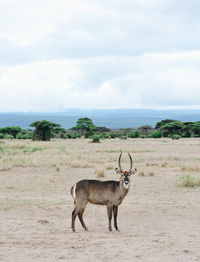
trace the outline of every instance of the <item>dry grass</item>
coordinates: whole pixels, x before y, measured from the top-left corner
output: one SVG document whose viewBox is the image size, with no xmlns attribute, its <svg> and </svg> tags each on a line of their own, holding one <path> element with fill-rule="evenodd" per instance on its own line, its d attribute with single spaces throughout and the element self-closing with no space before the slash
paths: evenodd
<svg viewBox="0 0 200 262">
<path fill-rule="evenodd" d="M 199 222 L 200 213 L 199 190 L 200 183 L 199 164 L 199 151 L 200 139 L 182 139 L 177 141 L 166 139 L 122 139 L 102 140 L 100 144 L 89 143 L 88 139 L 66 140 L 53 140 L 49 142 L 45 142 L 6 140 L 0 141 L 0 172 L 0 188 L 1 196 L 0 201 L 1 211 L 1 261 L 53 261 L 63 258 L 67 261 L 88 261 L 88 254 L 92 255 L 91 260 L 104 261 L 121 261 L 125 258 L 129 261 L 137 260 L 146 261 L 162 261 L 163 257 L 168 261 L 194 261 L 200 258 L 199 247 L 200 243 Z M 70 227 L 73 202 L 70 193 L 71 186 L 81 179 L 93 179 L 97 177 L 101 179 L 118 180 L 119 176 L 115 172 L 120 151 L 130 152 L 133 158 L 133 167 L 139 169 L 136 175 L 131 176 L 131 185 L 129 193 L 119 209 L 119 224 L 121 231 L 108 235 L 106 211 L 104 207 L 91 205 L 86 209 L 85 216 L 86 223 L 89 228 L 88 232 L 83 231 L 77 218 L 76 223 L 78 233 L 73 234 Z M 129 170 L 129 160 L 128 155 L 124 153 L 122 159 L 122 166 L 124 170 Z M 190 175 L 183 176 L 183 172 Z"/>
<path fill-rule="evenodd" d="M 106 170 L 115 170 L 115 166 L 113 164 L 107 163 L 109 164 L 104 165 Z"/>
<path fill-rule="evenodd" d="M 145 171 L 147 172 L 141 171 L 137 174 L 140 176 L 154 176 L 155 175 L 154 172 L 150 171 Z"/>
<path fill-rule="evenodd" d="M 85 161 L 74 161 L 70 163 L 70 167 L 73 168 L 90 168 L 94 167 L 92 164 L 88 163 Z"/>
<path fill-rule="evenodd" d="M 137 174 L 140 176 L 145 176 L 145 173 L 142 171 L 141 171 Z"/>
<path fill-rule="evenodd" d="M 106 173 L 104 169 L 96 169 L 95 172 L 97 178 L 101 178 L 106 177 Z"/>
<path fill-rule="evenodd" d="M 200 180 L 199 176 L 198 178 L 196 178 L 190 175 L 185 175 L 181 176 L 176 182 L 176 185 L 179 187 L 191 187 L 200 186 Z"/>
<path fill-rule="evenodd" d="M 181 170 L 184 172 L 188 171 L 192 172 L 196 172 L 200 173 L 200 167 L 199 163 L 198 165 L 194 163 L 188 163 L 181 165 Z"/>
<path fill-rule="evenodd" d="M 162 168 L 163 166 L 163 168 L 167 166 L 167 162 L 163 162 L 161 165 Z"/>
</svg>

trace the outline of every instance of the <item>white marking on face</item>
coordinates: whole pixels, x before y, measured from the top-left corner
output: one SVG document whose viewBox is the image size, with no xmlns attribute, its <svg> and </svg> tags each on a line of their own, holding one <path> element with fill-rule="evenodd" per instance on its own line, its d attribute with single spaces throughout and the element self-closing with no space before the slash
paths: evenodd
<svg viewBox="0 0 200 262">
<path fill-rule="evenodd" d="M 127 181 L 126 180 L 123 184 L 123 185 L 127 190 L 129 187 L 129 182 Z"/>
</svg>

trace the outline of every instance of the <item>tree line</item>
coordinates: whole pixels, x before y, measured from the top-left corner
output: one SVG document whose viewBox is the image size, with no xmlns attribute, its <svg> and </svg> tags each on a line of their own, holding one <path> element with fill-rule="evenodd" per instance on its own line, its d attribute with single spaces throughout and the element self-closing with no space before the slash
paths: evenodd
<svg viewBox="0 0 200 262">
<path fill-rule="evenodd" d="M 116 130 L 105 127 L 99 127 L 95 126 L 92 120 L 86 117 L 84 118 L 79 118 L 76 123 L 76 126 L 71 128 L 67 130 L 61 127 L 61 125 L 46 120 L 40 121 L 36 121 L 30 124 L 31 129 L 23 129 L 17 126 L 12 126 L 8 127 L 0 128 L 0 139 L 31 139 L 35 140 L 48 141 L 52 138 L 73 139 L 82 137 L 87 138 L 91 138 L 93 142 L 98 142 L 102 139 L 110 139 L 114 138 L 127 139 L 128 137 L 133 138 L 154 138 L 169 137 L 173 139 L 178 139 L 182 137 L 200 137 L 200 121 L 194 122 L 184 122 L 170 119 L 166 119 L 156 123 L 154 128 L 149 125 L 145 125 L 138 128 L 125 128 Z"/>
</svg>

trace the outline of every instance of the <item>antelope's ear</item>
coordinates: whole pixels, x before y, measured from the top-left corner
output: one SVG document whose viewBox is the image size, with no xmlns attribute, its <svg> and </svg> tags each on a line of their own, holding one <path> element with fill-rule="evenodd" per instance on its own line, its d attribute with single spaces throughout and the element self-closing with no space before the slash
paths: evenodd
<svg viewBox="0 0 200 262">
<path fill-rule="evenodd" d="M 137 171 L 137 169 L 135 169 L 131 171 L 130 175 L 135 174 Z"/>
<path fill-rule="evenodd" d="M 121 174 L 120 170 L 117 168 L 115 168 L 115 170 L 117 174 Z"/>
</svg>

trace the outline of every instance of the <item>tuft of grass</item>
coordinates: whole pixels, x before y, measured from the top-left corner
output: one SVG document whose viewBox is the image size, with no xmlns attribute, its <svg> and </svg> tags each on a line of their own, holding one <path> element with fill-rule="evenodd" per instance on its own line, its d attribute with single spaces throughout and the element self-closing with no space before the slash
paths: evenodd
<svg viewBox="0 0 200 262">
<path fill-rule="evenodd" d="M 142 171 L 137 174 L 140 176 L 145 176 L 145 173 Z"/>
<path fill-rule="evenodd" d="M 182 171 L 187 171 L 196 172 L 200 172 L 200 166 L 190 165 L 182 165 L 181 168 Z"/>
<path fill-rule="evenodd" d="M 167 166 L 167 162 L 163 162 L 161 165 L 161 167 L 166 167 Z"/>
<path fill-rule="evenodd" d="M 147 161 L 146 166 L 158 166 L 158 164 L 156 163 L 152 163 L 148 162 Z"/>
<path fill-rule="evenodd" d="M 179 187 L 191 187 L 200 186 L 200 179 L 196 179 L 190 175 L 185 175 L 181 176 L 176 182 L 176 185 Z"/>
<path fill-rule="evenodd" d="M 106 173 L 104 169 L 99 169 L 95 170 L 95 173 L 98 178 L 101 178 L 106 176 Z"/>
<path fill-rule="evenodd" d="M 82 161 L 74 161 L 70 163 L 70 167 L 73 168 L 91 168 L 94 166 L 86 162 Z"/>
<path fill-rule="evenodd" d="M 40 147 L 35 147 L 31 149 L 27 149 L 29 148 L 23 150 L 24 153 L 32 153 L 37 151 L 41 151 L 44 150 Z"/>
<path fill-rule="evenodd" d="M 55 180 L 52 176 L 49 180 L 50 183 L 55 183 Z"/>
<path fill-rule="evenodd" d="M 105 169 L 108 170 L 114 170 L 115 168 L 113 164 L 109 164 L 109 163 L 105 165 Z"/>
</svg>

